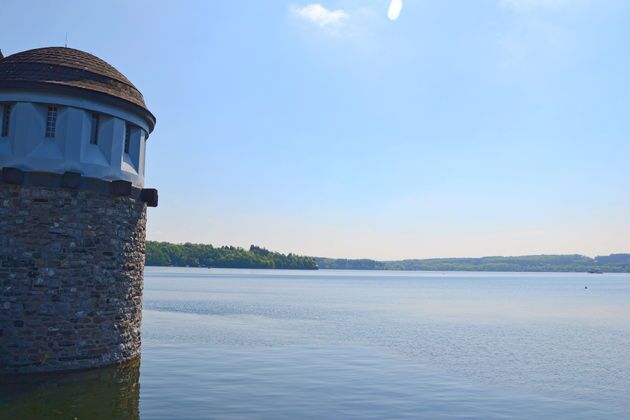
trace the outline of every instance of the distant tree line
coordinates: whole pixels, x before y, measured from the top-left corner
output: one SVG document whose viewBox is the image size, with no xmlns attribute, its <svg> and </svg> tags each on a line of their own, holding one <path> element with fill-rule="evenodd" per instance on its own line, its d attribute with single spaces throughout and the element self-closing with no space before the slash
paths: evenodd
<svg viewBox="0 0 630 420">
<path fill-rule="evenodd" d="M 215 247 L 211 245 L 186 243 L 182 244 L 175 244 L 164 242 L 146 241 L 146 265 L 151 266 L 204 267 L 233 268 L 295 269 L 305 269 L 312 270 L 318 268 L 313 258 L 291 254 L 287 255 L 275 252 L 253 245 L 248 250 L 238 247 L 227 246 L 221 247 Z"/>
<path fill-rule="evenodd" d="M 625 273 L 630 272 L 630 254 L 613 254 L 608 256 L 600 256 L 593 258 L 580 255 L 543 255 L 508 257 L 456 258 L 430 259 L 414 259 L 395 261 L 380 261 L 365 259 L 347 259 L 313 258 L 320 269 L 386 270 L 433 271 L 498 271 L 521 272 L 611 272 Z"/>
<path fill-rule="evenodd" d="M 395 261 L 380 261 L 368 259 L 337 259 L 301 256 L 290 253 L 286 255 L 253 245 L 247 250 L 239 247 L 227 246 L 219 247 L 203 244 L 177 244 L 147 241 L 146 265 L 151 266 L 206 267 L 229 268 L 298 269 L 314 270 L 319 269 L 385 270 L 430 271 L 465 271 L 548 272 L 603 272 L 630 273 L 630 254 L 614 254 L 592 258 L 580 255 L 541 255 L 506 257 L 411 259 Z"/>
</svg>

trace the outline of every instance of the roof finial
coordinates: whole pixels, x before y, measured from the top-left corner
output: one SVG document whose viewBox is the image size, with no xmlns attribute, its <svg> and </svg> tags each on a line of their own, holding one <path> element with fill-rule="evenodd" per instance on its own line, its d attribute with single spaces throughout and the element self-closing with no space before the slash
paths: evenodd
<svg viewBox="0 0 630 420">
<path fill-rule="evenodd" d="M 65 42 L 64 47 L 67 48 L 68 40 L 68 34 L 66 31 L 65 36 Z"/>
</svg>

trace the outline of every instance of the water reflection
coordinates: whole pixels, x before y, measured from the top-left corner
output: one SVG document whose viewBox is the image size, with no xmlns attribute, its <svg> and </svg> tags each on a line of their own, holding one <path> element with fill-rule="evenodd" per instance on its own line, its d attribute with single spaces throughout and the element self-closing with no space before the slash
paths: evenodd
<svg viewBox="0 0 630 420">
<path fill-rule="evenodd" d="M 0 377 L 0 417 L 6 418 L 69 419 L 109 419 L 114 418 L 139 419 L 139 390 L 140 358 L 133 361 L 113 367 L 61 374 L 41 374 Z"/>
</svg>

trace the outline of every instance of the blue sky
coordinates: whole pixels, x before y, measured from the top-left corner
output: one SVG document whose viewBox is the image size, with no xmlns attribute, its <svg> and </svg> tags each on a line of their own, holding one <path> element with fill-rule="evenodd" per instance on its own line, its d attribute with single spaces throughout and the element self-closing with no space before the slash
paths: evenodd
<svg viewBox="0 0 630 420">
<path fill-rule="evenodd" d="M 630 250 L 630 2 L 609 0 L 486 0 L 470 1 L 406 0 L 398 20 L 387 19 L 389 0 L 301 1 L 109 1 L 105 3 L 2 0 L 0 46 L 5 55 L 34 47 L 62 45 L 67 31 L 70 46 L 96 54 L 124 72 L 142 92 L 159 121 L 147 147 L 147 185 L 160 189 L 160 207 L 149 210 L 148 239 L 248 246 L 253 243 L 281 251 L 333 257 L 407 258 L 555 253 L 605 254 Z"/>
</svg>

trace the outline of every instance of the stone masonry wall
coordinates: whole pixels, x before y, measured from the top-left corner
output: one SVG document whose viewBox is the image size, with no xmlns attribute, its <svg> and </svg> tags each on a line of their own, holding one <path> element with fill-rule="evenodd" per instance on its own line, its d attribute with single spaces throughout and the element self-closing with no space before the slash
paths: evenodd
<svg viewBox="0 0 630 420">
<path fill-rule="evenodd" d="M 54 371 L 98 367 L 133 359 L 140 355 L 140 335 L 145 247 L 146 204 L 131 197 L 116 197 L 111 194 L 92 191 L 5 184 L 0 182 L 0 372 Z"/>
</svg>

